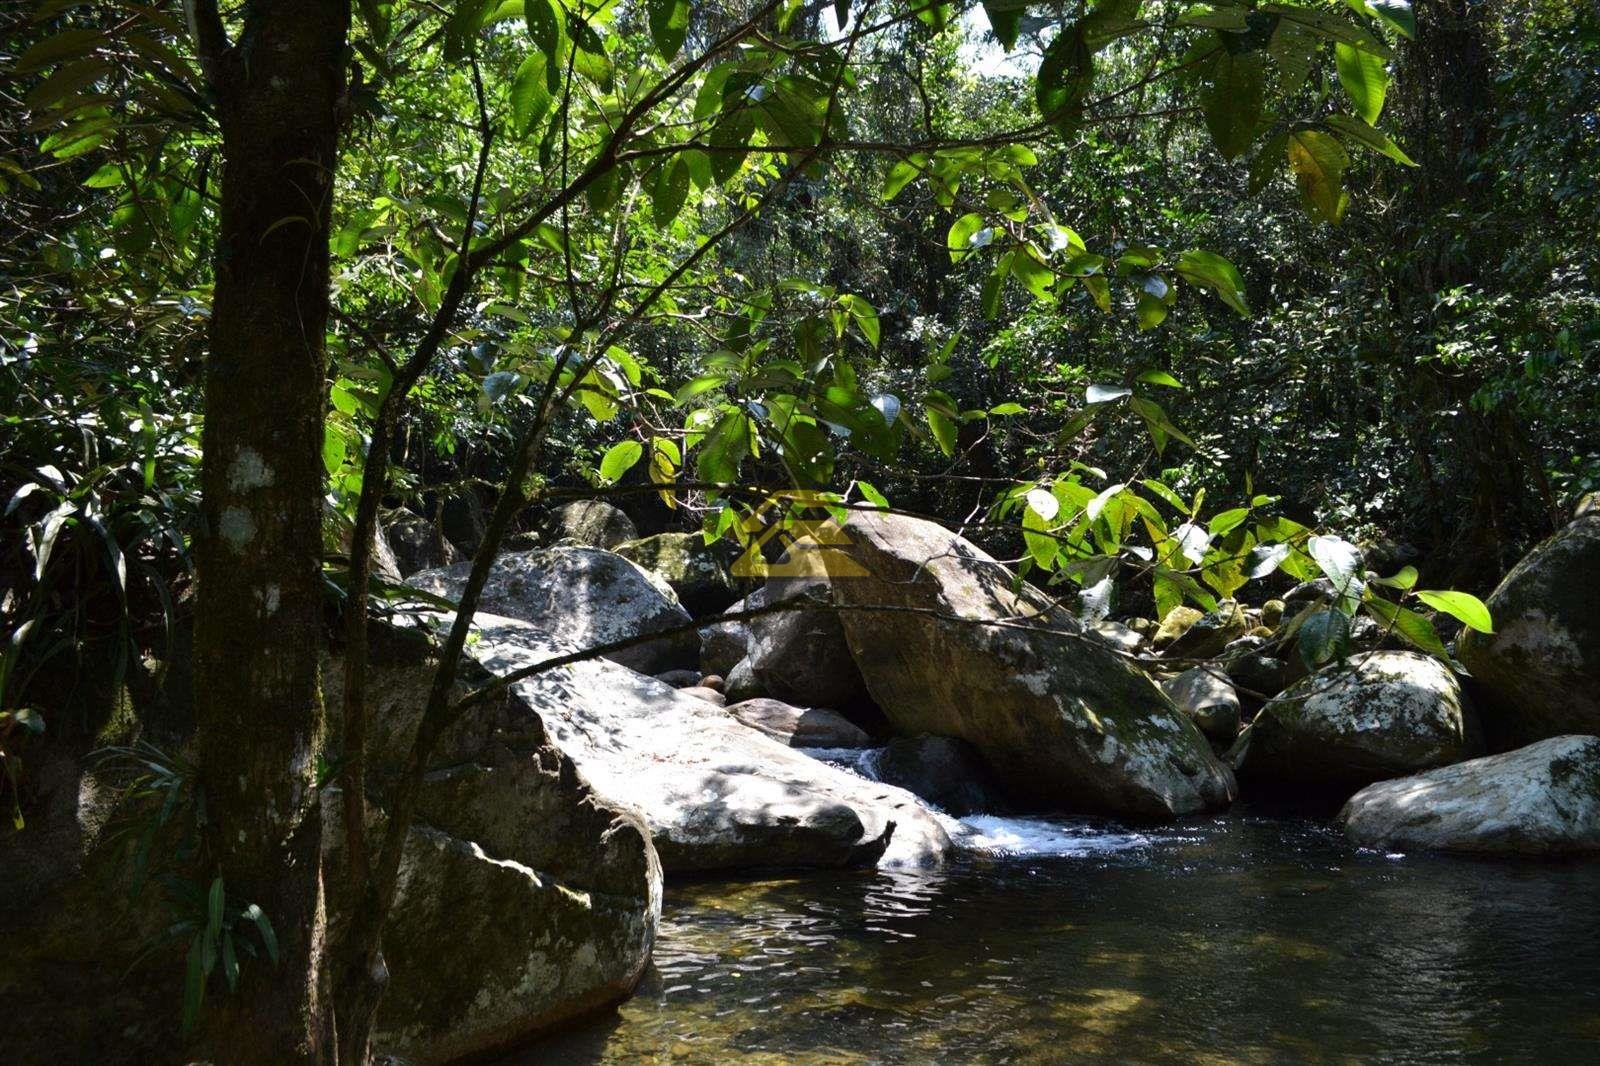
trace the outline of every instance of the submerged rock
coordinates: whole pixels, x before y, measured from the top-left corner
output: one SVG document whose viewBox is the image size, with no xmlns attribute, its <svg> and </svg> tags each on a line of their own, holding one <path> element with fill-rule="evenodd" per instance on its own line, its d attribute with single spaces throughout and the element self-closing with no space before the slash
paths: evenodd
<svg viewBox="0 0 1600 1066">
<path fill-rule="evenodd" d="M 1311 785 L 1353 787 L 1470 759 L 1484 750 L 1479 723 L 1454 674 L 1440 661 L 1417 653 L 1384 651 L 1361 655 L 1309 675 L 1266 704 L 1229 754 L 1240 776 Z"/>
<path fill-rule="evenodd" d="M 586 499 L 571 502 L 555 508 L 546 515 L 540 526 L 540 533 L 546 545 L 564 541 L 579 546 L 610 549 L 639 537 L 632 520 L 618 508 L 602 500 Z"/>
<path fill-rule="evenodd" d="M 577 547 L 556 547 L 500 555 L 492 567 L 480 601 L 480 612 L 514 617 L 532 625 L 546 640 L 584 649 L 688 624 L 691 620 L 666 584 L 633 563 L 605 550 Z M 692 629 L 615 651 L 609 659 L 650 674 L 697 665 L 700 639 Z M 454 601 L 464 588 L 472 564 L 466 563 L 413 575 L 406 583 Z"/>
<path fill-rule="evenodd" d="M 1082 626 L 1029 587 L 1014 593 L 1012 572 L 976 546 L 929 521 L 875 512 L 856 512 L 845 526 L 864 576 L 840 577 L 832 583 L 851 650 L 872 696 L 895 728 L 904 733 L 926 732 L 963 739 L 975 746 L 1009 794 L 1035 808 L 1103 812 L 1158 819 L 1223 807 L 1234 797 L 1233 775 L 1213 755 L 1205 739 L 1148 677 L 1082 630 Z"/>
<path fill-rule="evenodd" d="M 739 596 L 727 568 L 736 555 L 725 541 L 707 545 L 701 533 L 668 532 L 623 542 L 611 549 L 658 576 L 674 591 L 685 608 L 696 617 L 723 610 Z"/>
<path fill-rule="evenodd" d="M 1579 517 L 1537 547 L 1512 569 L 1487 601 L 1496 631 L 1491 635 L 1468 630 L 1460 640 L 1460 658 L 1472 673 L 1490 732 L 1516 743 L 1567 733 L 1600 734 L 1600 578 L 1600 512 Z"/>
<path fill-rule="evenodd" d="M 1346 831 L 1357 843 L 1388 849 L 1423 849 L 1473 853 L 1545 856 L 1600 851 L 1600 736 L 1559 736 L 1504 754 L 1486 757 L 1367 787 L 1350 799 L 1338 816 Z"/>
<path fill-rule="evenodd" d="M 913 737 L 895 737 L 877 756 L 874 765 L 879 780 L 907 789 L 953 816 L 1005 811 L 1007 804 L 993 783 L 993 775 L 973 746 L 957 738 L 924 734 Z"/>
<path fill-rule="evenodd" d="M 801 708 L 770 698 L 755 698 L 728 706 L 728 712 L 742 723 L 792 747 L 801 748 L 865 748 L 871 746 L 871 737 L 863 730 L 836 711 L 823 708 Z"/>
<path fill-rule="evenodd" d="M 904 790 L 867 780 L 814 759 L 736 720 L 723 708 L 618 665 L 598 659 L 555 669 L 516 683 L 515 691 L 539 716 L 550 738 L 603 797 L 636 807 L 644 815 L 664 868 L 670 873 L 783 868 L 937 864 L 951 849 L 951 840 L 937 816 Z M 482 637 L 466 652 L 493 673 L 503 674 L 538 662 L 564 649 L 550 647 L 537 629 L 516 621 L 479 615 Z"/>
</svg>

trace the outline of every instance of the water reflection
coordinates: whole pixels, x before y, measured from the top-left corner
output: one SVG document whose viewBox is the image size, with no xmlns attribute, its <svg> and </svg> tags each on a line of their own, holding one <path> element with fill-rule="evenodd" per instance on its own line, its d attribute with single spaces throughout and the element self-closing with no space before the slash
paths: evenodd
<svg viewBox="0 0 1600 1066">
<path fill-rule="evenodd" d="M 1238 813 L 1179 830 L 1131 832 L 1039 825 L 1038 841 L 1060 833 L 1048 855 L 973 861 L 936 873 L 833 874 L 747 884 L 693 884 L 671 889 L 654 968 L 638 995 L 605 1018 L 520 1053 L 507 1062 L 1042 1062 L 1328 1062 L 1595 1061 L 1600 1028 L 1600 863 L 1514 865 L 1361 853 L 1317 824 Z"/>
</svg>

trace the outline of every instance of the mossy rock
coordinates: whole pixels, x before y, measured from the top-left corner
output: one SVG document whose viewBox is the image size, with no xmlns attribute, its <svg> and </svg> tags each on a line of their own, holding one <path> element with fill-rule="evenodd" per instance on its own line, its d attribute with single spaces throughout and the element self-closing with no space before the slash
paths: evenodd
<svg viewBox="0 0 1600 1066">
<path fill-rule="evenodd" d="M 732 604 L 739 595 L 728 569 L 737 554 L 728 542 L 720 541 L 707 546 L 701 533 L 668 532 L 632 540 L 616 545 L 612 550 L 656 575 L 672 588 L 685 608 L 694 616 L 699 617 L 720 611 Z"/>
</svg>

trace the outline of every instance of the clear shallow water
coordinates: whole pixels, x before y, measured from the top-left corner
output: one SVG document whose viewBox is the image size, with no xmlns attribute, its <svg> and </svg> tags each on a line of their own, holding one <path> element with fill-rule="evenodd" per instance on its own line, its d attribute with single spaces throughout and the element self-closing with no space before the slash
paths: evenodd
<svg viewBox="0 0 1600 1066">
<path fill-rule="evenodd" d="M 968 860 L 940 872 L 813 874 L 763 882 L 670 886 L 653 968 L 634 997 L 609 1015 L 508 1058 L 507 1063 L 756 1062 L 1600 1062 L 1600 863 L 1514 864 L 1358 852 L 1324 825 L 1237 811 L 1210 821 L 1140 832 L 1040 820 L 973 819 L 968 825 L 1010 849 L 1052 853 Z"/>
</svg>

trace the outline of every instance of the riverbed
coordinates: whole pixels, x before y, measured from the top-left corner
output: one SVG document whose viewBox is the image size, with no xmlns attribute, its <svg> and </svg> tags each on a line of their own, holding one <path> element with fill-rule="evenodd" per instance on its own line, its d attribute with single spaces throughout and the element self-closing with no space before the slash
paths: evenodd
<svg viewBox="0 0 1600 1066">
<path fill-rule="evenodd" d="M 1356 850 L 1322 820 L 1237 807 L 1225 815 L 1168 828 L 1136 829 L 1095 822 L 984 818 L 967 822 L 990 849 L 939 871 L 818 873 L 756 882 L 669 885 L 653 966 L 636 995 L 609 1014 L 509 1057 L 506 1063 L 834 1062 L 1592 1062 L 1600 1060 L 1600 862 L 1512 863 Z"/>
</svg>

